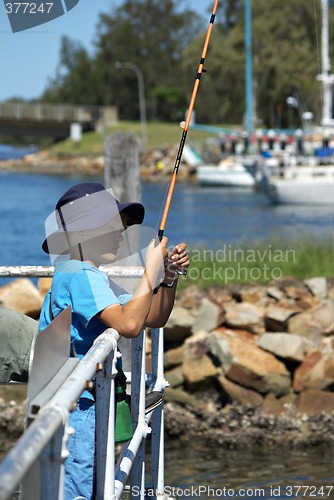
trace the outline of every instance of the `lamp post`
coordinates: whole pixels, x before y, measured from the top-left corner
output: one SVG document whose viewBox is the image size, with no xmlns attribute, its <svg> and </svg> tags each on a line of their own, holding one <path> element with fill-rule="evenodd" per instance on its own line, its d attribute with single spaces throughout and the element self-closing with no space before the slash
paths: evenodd
<svg viewBox="0 0 334 500">
<path fill-rule="evenodd" d="M 138 88 L 139 106 L 141 126 L 142 138 L 143 146 L 146 147 L 147 143 L 147 130 L 146 105 L 144 87 L 144 79 L 143 74 L 140 68 L 136 64 L 129 62 L 121 62 L 117 61 L 115 64 L 115 69 L 129 69 L 135 72 L 138 82 Z"/>
</svg>

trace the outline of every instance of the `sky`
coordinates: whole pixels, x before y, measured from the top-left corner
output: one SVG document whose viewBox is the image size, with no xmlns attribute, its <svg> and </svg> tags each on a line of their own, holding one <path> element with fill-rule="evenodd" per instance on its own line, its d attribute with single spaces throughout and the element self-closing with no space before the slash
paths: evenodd
<svg viewBox="0 0 334 500">
<path fill-rule="evenodd" d="M 90 51 L 92 50 L 92 42 L 99 17 L 99 13 L 103 12 L 110 13 L 114 7 L 121 5 L 122 0 L 80 0 L 72 9 L 56 19 L 36 27 L 13 33 L 6 10 L 10 9 L 7 5 L 8 0 L 0 1 L 0 102 L 13 97 L 21 97 L 25 99 L 31 99 L 39 97 L 45 88 L 49 77 L 54 77 L 57 65 L 59 61 L 60 43 L 61 37 L 65 35 L 80 42 Z M 188 0 L 188 4 L 202 16 L 204 21 L 209 22 L 214 0 Z M 50 4 L 53 0 L 44 0 Z M 9 0 L 14 3 L 20 0 Z"/>
</svg>

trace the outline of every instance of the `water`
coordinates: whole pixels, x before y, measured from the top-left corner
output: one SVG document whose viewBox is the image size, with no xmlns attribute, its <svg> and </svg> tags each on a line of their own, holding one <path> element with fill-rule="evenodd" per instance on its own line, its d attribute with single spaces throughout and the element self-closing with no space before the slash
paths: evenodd
<svg viewBox="0 0 334 500">
<path fill-rule="evenodd" d="M 253 242 L 262 241 L 268 244 L 273 241 L 286 241 L 306 237 L 324 239 L 332 237 L 333 217 L 334 211 L 332 207 L 296 207 L 271 205 L 264 193 L 250 190 L 215 188 L 204 188 L 191 184 L 179 183 L 176 187 L 165 233 L 170 239 L 171 244 L 186 241 L 191 248 L 200 246 L 215 250 L 225 244 L 250 246 Z M 57 200 L 72 184 L 86 180 L 82 178 L 0 172 L 0 265 L 49 265 L 49 259 L 40 248 L 45 235 L 44 221 L 53 210 Z M 162 207 L 166 192 L 166 184 L 158 184 L 144 183 L 142 187 L 142 200 L 146 208 L 145 224 L 154 227 L 158 227 Z M 90 178 L 89 180 L 102 181 Z"/>
<path fill-rule="evenodd" d="M 37 151 L 37 148 L 33 147 L 15 147 L 11 145 L 0 144 L 0 161 L 6 160 L 9 159 L 19 159 L 23 157 L 28 154 L 33 153 Z"/>
<path fill-rule="evenodd" d="M 306 450 L 264 450 L 258 449 L 230 450 L 204 447 L 205 445 L 181 447 L 176 442 L 172 445 L 167 444 L 167 450 L 165 462 L 165 485 L 181 499 L 186 498 L 260 498 L 264 499 L 281 498 L 334 498 L 334 475 L 333 470 L 334 450 L 329 448 L 314 448 Z"/>
</svg>

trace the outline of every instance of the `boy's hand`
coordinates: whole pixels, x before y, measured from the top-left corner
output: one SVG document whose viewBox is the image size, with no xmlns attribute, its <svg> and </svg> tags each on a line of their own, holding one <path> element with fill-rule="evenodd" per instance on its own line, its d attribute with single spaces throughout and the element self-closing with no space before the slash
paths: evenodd
<svg viewBox="0 0 334 500">
<path fill-rule="evenodd" d="M 179 244 L 168 254 L 168 260 L 171 265 L 170 268 L 171 268 L 177 271 L 177 270 L 182 269 L 187 270 L 190 264 L 190 261 L 188 253 L 186 249 L 187 245 L 183 242 Z"/>
</svg>

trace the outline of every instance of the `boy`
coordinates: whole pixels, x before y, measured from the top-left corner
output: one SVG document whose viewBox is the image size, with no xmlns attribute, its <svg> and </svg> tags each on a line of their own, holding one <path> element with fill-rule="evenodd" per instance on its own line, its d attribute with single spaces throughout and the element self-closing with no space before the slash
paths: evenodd
<svg viewBox="0 0 334 500">
<path fill-rule="evenodd" d="M 167 248 L 168 239 L 164 237 L 160 243 L 153 241 L 148 245 L 144 274 L 135 292 L 131 295 L 114 283 L 99 269 L 100 265 L 114 262 L 126 228 L 135 224 L 142 224 L 144 217 L 144 207 L 139 203 L 130 203 L 120 204 L 109 191 L 100 184 L 94 183 L 82 183 L 73 186 L 61 197 L 56 206 L 55 215 L 57 225 L 44 241 L 42 247 L 45 252 L 58 256 L 55 263 L 55 272 L 51 288 L 44 300 L 40 320 L 40 330 L 44 329 L 61 311 L 70 305 L 72 310 L 71 341 L 71 351 L 82 358 L 98 336 L 108 327 L 113 328 L 126 338 L 135 338 L 144 326 L 155 327 L 164 326 L 171 312 L 175 297 L 176 281 L 172 287 L 159 286 L 165 281 L 164 264 L 168 258 L 175 270 L 189 267 L 189 260 L 185 243 L 178 244 L 170 254 Z M 69 442 L 70 455 L 65 464 L 65 500 L 72 500 L 79 495 L 88 499 L 93 498 L 94 486 L 94 451 L 95 417 L 94 396 L 86 390 L 80 398 L 77 410 L 71 414 L 70 423 L 76 432 Z"/>
</svg>

